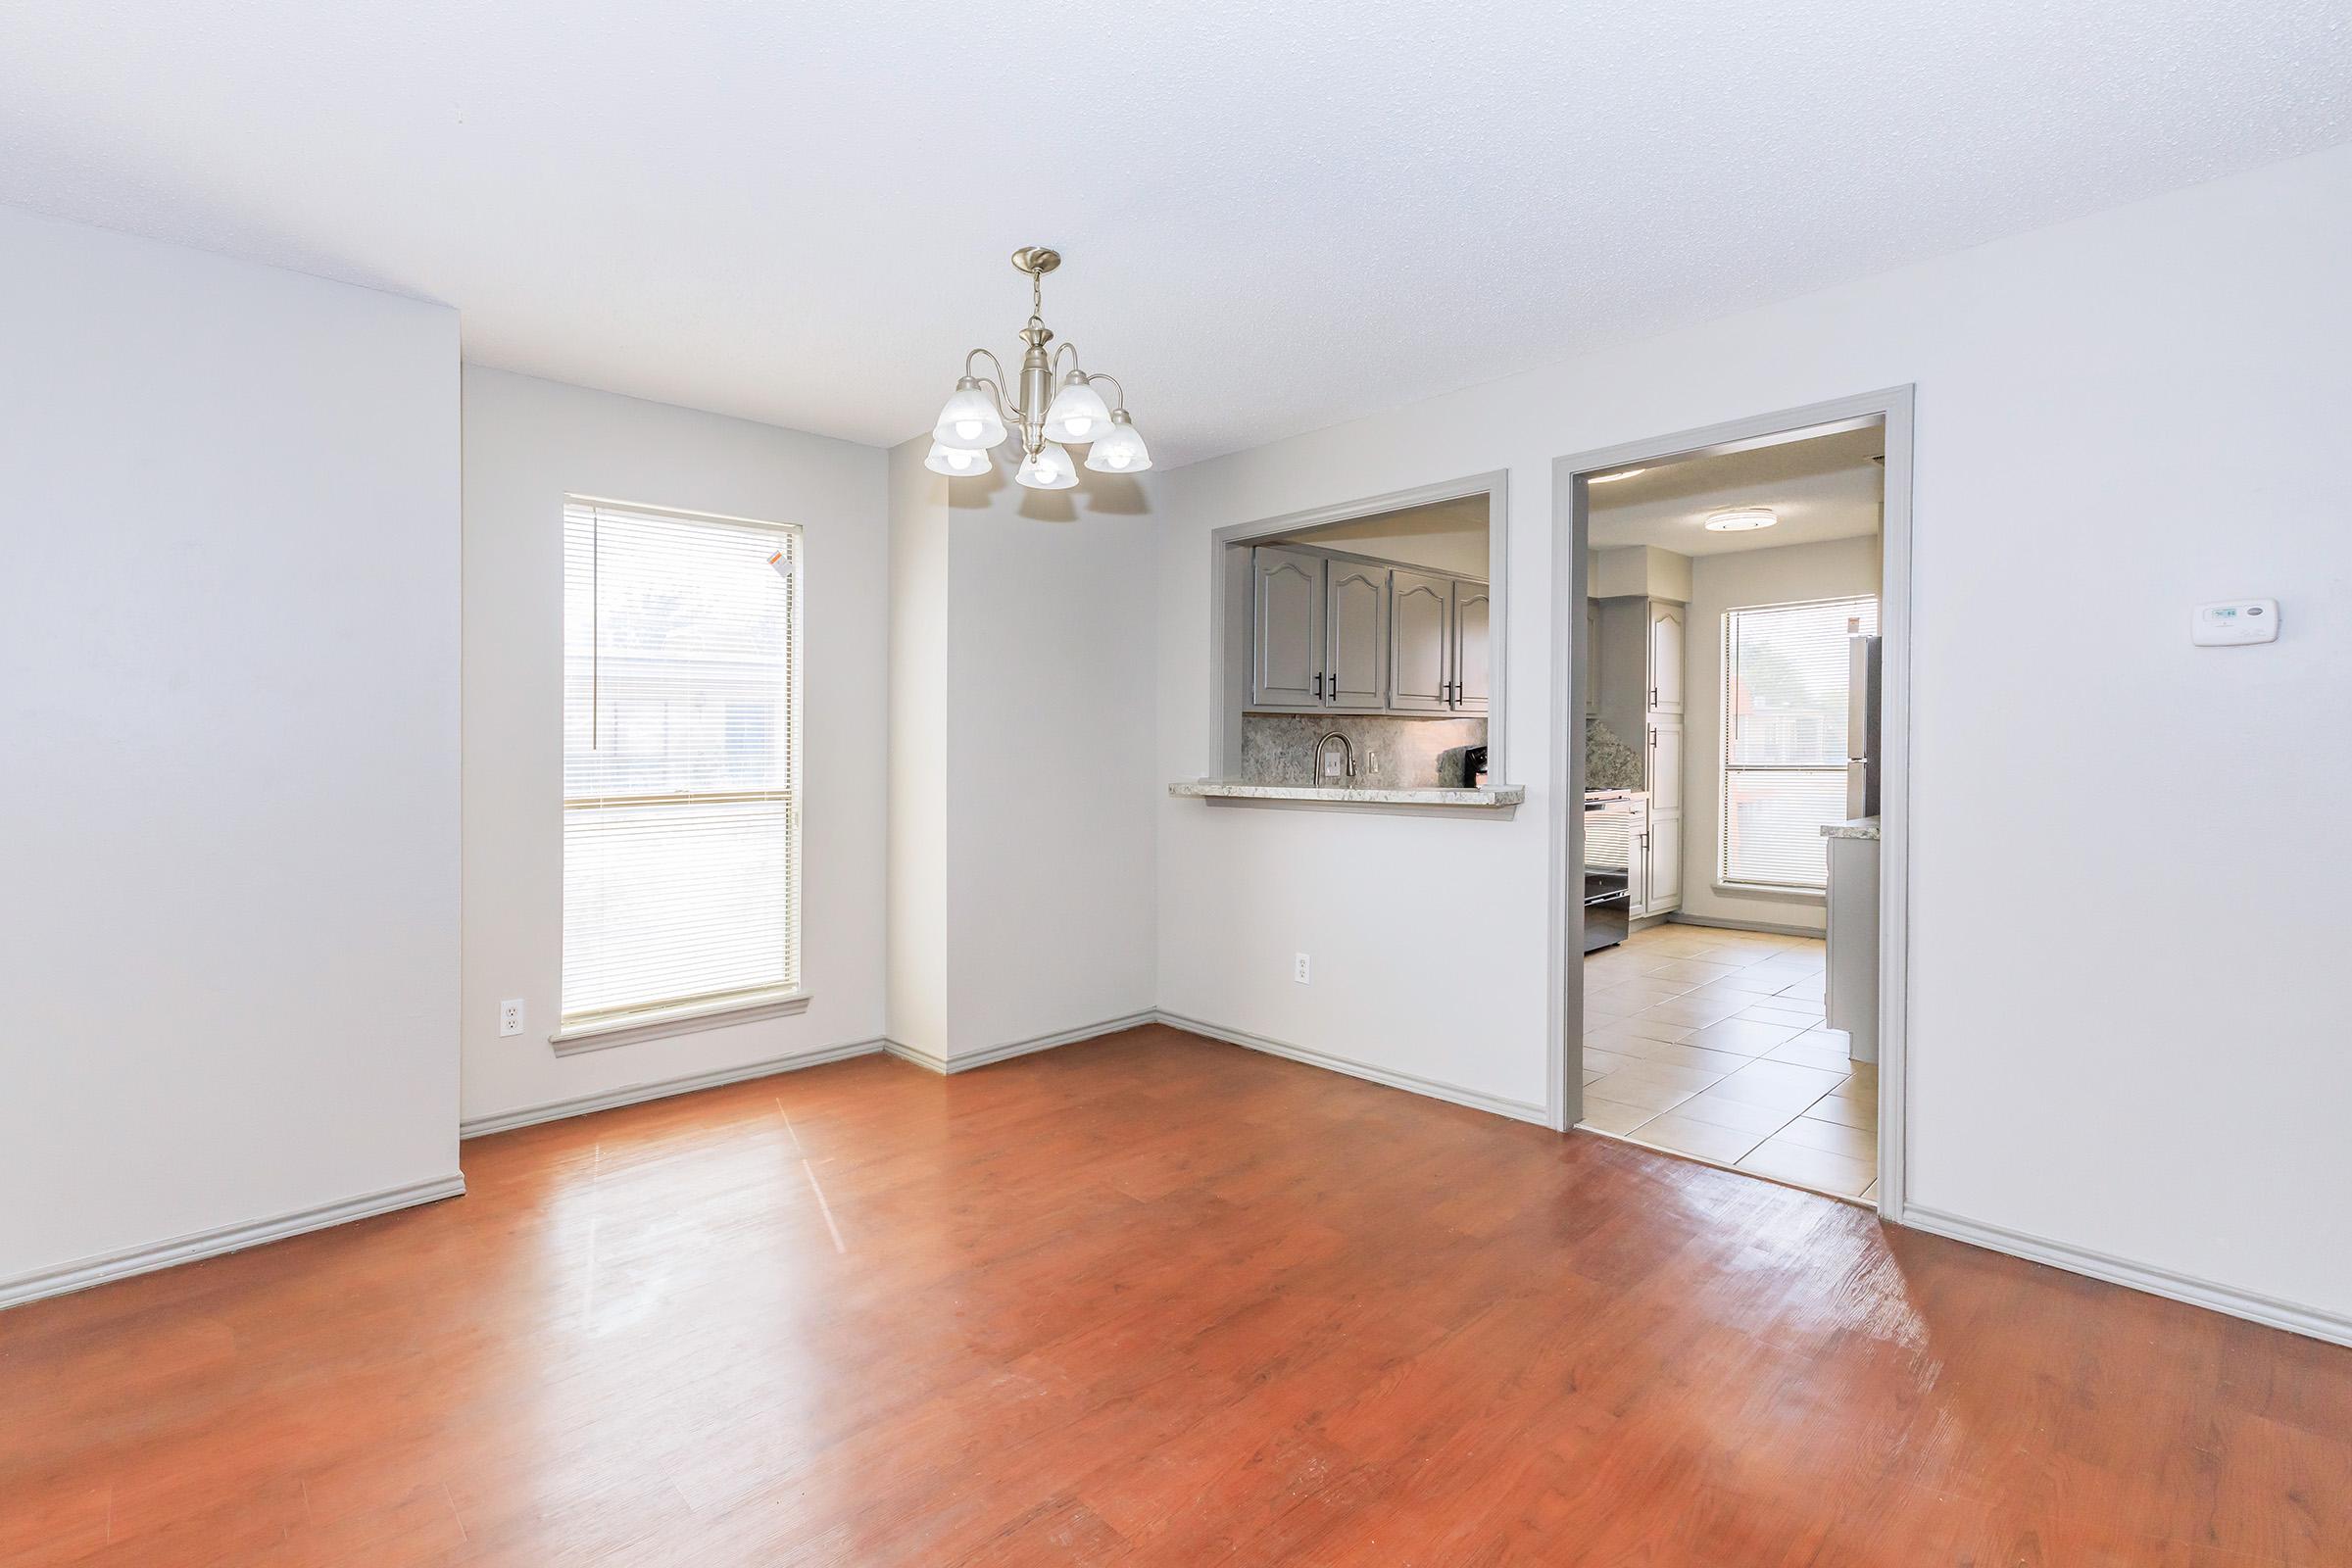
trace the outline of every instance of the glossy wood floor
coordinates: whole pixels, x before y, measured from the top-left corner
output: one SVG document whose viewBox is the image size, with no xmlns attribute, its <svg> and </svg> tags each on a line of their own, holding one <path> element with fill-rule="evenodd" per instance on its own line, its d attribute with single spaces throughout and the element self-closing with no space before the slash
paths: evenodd
<svg viewBox="0 0 2352 1568">
<path fill-rule="evenodd" d="M 1155 1028 L 944 1080 L 875 1057 L 467 1144 L 468 1197 L 0 1315 L 0 1563 L 205 1564 L 1635 1564 L 2198 1568 L 2352 1562 L 2352 1353 L 1917 1234 L 1890 1233 L 1850 1205 L 1590 1136 L 1547 1133 Z"/>
</svg>

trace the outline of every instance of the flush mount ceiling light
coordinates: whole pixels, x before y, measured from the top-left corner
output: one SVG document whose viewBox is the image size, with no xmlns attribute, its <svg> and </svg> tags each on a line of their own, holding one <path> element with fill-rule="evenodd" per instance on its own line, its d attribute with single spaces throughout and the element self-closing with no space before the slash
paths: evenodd
<svg viewBox="0 0 2352 1568">
<path fill-rule="evenodd" d="M 1061 257 L 1050 248 L 1032 246 L 1013 252 L 1012 265 L 1032 277 L 1032 314 L 1019 336 L 1026 346 L 1017 384 L 1009 379 L 993 352 L 977 348 L 967 353 L 963 375 L 939 415 L 925 467 L 952 476 L 980 474 L 993 466 L 988 451 L 1016 435 L 1022 451 L 1013 477 L 1029 489 L 1066 489 L 1077 485 L 1076 466 L 1064 445 L 1089 446 L 1085 466 L 1097 472 L 1133 473 L 1152 467 L 1150 453 L 1124 408 L 1123 386 L 1113 376 L 1082 370 L 1074 347 L 1066 342 L 1049 354 L 1047 345 L 1055 335 L 1042 321 L 1042 276 L 1059 267 Z M 972 374 L 975 361 L 985 358 L 995 369 L 994 378 Z M 1119 395 L 1116 405 L 1105 402 L 1096 383 L 1106 383 Z"/>
<path fill-rule="evenodd" d="M 1718 512 L 1706 517 L 1703 525 L 1708 531 L 1731 532 L 1765 528 L 1775 525 L 1779 519 L 1775 512 L 1767 508 L 1743 508 Z"/>
<path fill-rule="evenodd" d="M 1608 483 L 1632 478 L 1649 470 L 1645 467 L 1633 467 L 1610 473 L 1592 475 L 1590 479 L 1590 483 Z"/>
</svg>

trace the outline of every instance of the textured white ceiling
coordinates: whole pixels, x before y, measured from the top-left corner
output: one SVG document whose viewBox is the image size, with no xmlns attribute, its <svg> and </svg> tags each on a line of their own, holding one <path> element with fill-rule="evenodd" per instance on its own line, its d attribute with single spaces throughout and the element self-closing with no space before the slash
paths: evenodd
<svg viewBox="0 0 2352 1568">
<path fill-rule="evenodd" d="M 1596 550 L 1647 544 L 1691 556 L 1725 554 L 1863 536 L 1882 531 L 1885 471 L 1874 459 L 1885 454 L 1884 427 L 1871 427 L 1721 455 L 1681 459 L 1639 470 L 1633 476 L 1592 486 L 1589 511 L 1589 544 Z M 1772 508 L 1781 519 L 1771 528 L 1739 532 L 1709 532 L 1704 519 L 1718 511 L 1757 506 Z"/>
<path fill-rule="evenodd" d="M 472 360 L 880 444 L 926 427 L 967 345 L 1010 346 L 1027 299 L 1004 256 L 1021 243 L 1057 244 L 1069 262 L 1049 283 L 1048 319 L 1129 385 L 1138 422 L 1168 462 L 1227 451 L 2352 138 L 2352 11 L 2339 0 L 1995 0 L 1699 1 L 1573 8 L 1539 0 L 1193 1 L 1045 10 L 941 1 L 346 0 L 309 7 L 249 0 L 0 0 L 0 201 L 456 304 Z"/>
</svg>

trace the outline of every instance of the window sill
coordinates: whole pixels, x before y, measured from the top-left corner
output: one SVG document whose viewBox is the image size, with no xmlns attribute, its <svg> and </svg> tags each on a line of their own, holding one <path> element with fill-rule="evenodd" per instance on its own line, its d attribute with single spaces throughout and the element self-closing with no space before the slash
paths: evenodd
<svg viewBox="0 0 2352 1568">
<path fill-rule="evenodd" d="M 1826 904 L 1826 893 L 1821 890 L 1790 888 L 1777 888 L 1755 885 L 1718 883 L 1712 884 L 1712 890 L 1716 895 L 1728 898 L 1762 900 L 1776 902 L 1819 906 Z"/>
<path fill-rule="evenodd" d="M 572 1054 L 643 1041 L 804 1012 L 811 1000 L 805 990 L 759 993 L 749 997 L 688 1006 L 652 1009 L 565 1027 L 548 1038 L 558 1055 Z"/>
</svg>

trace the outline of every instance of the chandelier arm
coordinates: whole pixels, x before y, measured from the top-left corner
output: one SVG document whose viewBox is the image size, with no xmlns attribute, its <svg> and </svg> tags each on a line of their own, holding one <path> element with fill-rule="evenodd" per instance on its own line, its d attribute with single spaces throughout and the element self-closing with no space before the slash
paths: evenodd
<svg viewBox="0 0 2352 1568">
<path fill-rule="evenodd" d="M 1053 364 L 1054 378 L 1058 382 L 1061 376 L 1060 363 L 1062 355 L 1067 354 L 1073 370 L 1083 373 L 1077 351 L 1073 342 L 1064 340 L 1055 348 Z"/>
<path fill-rule="evenodd" d="M 1019 412 L 1017 404 L 1011 402 L 1005 388 L 1004 368 L 994 353 L 984 348 L 975 348 L 967 352 L 963 369 L 964 375 L 971 378 L 973 361 L 985 358 L 996 370 L 995 379 L 986 376 L 972 377 L 989 388 L 1000 417 L 1009 423 Z"/>
<path fill-rule="evenodd" d="M 1118 399 L 1114 407 L 1123 410 L 1125 405 L 1125 399 L 1123 385 L 1116 377 L 1105 372 L 1090 372 L 1089 380 L 1106 380 L 1111 382 L 1118 392 Z"/>
</svg>

